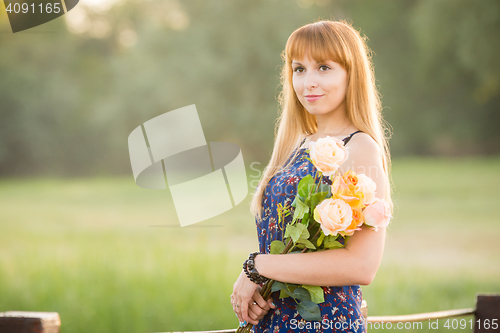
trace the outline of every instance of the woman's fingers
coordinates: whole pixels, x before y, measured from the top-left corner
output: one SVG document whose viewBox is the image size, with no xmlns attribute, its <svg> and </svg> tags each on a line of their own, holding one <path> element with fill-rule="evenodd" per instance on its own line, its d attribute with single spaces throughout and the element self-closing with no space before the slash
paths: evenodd
<svg viewBox="0 0 500 333">
<path fill-rule="evenodd" d="M 241 306 L 238 308 L 240 321 L 246 322 L 247 323 L 251 323 L 255 325 L 257 322 L 253 321 L 255 320 L 249 316 L 250 306 L 253 302 L 254 301 L 250 298 L 241 298 L 241 303 L 237 303 Z"/>
<path fill-rule="evenodd" d="M 243 322 L 239 305 L 235 297 L 233 304 L 233 310 L 238 318 L 239 322 Z"/>
<path fill-rule="evenodd" d="M 254 300 L 260 308 L 264 311 L 265 311 L 264 316 L 270 309 L 274 309 L 277 307 L 276 306 L 273 302 L 273 297 L 270 297 L 267 301 L 261 296 L 259 292 L 256 291 L 254 294 Z"/>
<path fill-rule="evenodd" d="M 268 299 L 267 302 L 270 307 L 270 308 L 275 309 L 276 307 L 276 306 L 273 301 L 273 298 L 272 297 Z"/>
<path fill-rule="evenodd" d="M 258 295 L 254 295 L 253 303 L 249 305 L 249 309 L 250 317 L 253 319 L 261 320 L 268 312 L 270 309 L 274 309 L 277 307 L 276 306 L 273 302 L 273 297 L 269 298 L 266 302 L 261 296 L 259 292 Z"/>
<path fill-rule="evenodd" d="M 238 307 L 234 303 L 233 309 L 237 315 L 240 322 L 244 322 L 245 321 L 254 325 L 257 325 L 259 321 L 266 315 L 270 307 L 268 303 L 264 302 L 266 305 L 267 309 L 264 309 L 259 306 L 259 304 L 252 300 L 250 304 L 248 302 L 246 307 L 241 303 L 240 307 Z M 244 315 L 247 314 L 247 316 Z"/>
<path fill-rule="evenodd" d="M 257 320 L 257 322 L 249 317 L 248 313 L 249 311 L 249 303 L 245 302 L 244 301 L 241 305 L 241 316 L 244 322 L 249 323 L 251 323 L 255 325 L 259 322 Z"/>
<path fill-rule="evenodd" d="M 264 299 L 257 290 L 254 293 L 253 297 L 254 301 L 258 304 L 259 307 L 267 312 L 270 308 L 269 304 Z"/>
<path fill-rule="evenodd" d="M 254 325 L 257 325 L 260 319 L 262 319 L 263 316 L 261 316 L 257 313 L 255 312 L 257 307 L 258 308 L 260 308 L 256 305 L 249 304 L 248 313 L 250 319 L 252 319 L 248 322 Z"/>
<path fill-rule="evenodd" d="M 233 294 L 231 298 L 231 303 L 234 311 L 240 323 L 244 322 L 243 316 L 242 313 L 242 308 L 241 306 L 242 302 L 235 292 L 233 292 Z"/>
</svg>

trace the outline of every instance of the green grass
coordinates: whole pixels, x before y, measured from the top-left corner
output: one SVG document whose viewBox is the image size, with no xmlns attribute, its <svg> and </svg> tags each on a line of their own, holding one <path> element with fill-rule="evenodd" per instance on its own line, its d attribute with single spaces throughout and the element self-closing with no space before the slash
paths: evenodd
<svg viewBox="0 0 500 333">
<path fill-rule="evenodd" d="M 131 176 L 126 178 L 61 179 L 0 179 L 0 312 L 10 310 L 59 312 L 62 321 L 61 332 L 152 332 L 235 328 L 237 324 L 229 299 L 233 285 L 249 252 L 257 250 L 257 237 L 253 218 L 248 211 L 249 198 L 237 207 L 221 215 L 193 226 L 179 228 L 169 191 L 144 190 L 136 186 Z M 369 315 L 393 315 L 473 307 L 476 294 L 482 292 L 500 292 L 500 228 L 498 217 L 500 178 L 500 158 L 477 158 L 444 160 L 414 158 L 393 161 L 395 217 L 389 229 L 384 257 L 375 281 L 370 286 L 363 286 L 363 294 L 368 303 Z M 440 332 L 449 332 L 440 320 Z"/>
</svg>

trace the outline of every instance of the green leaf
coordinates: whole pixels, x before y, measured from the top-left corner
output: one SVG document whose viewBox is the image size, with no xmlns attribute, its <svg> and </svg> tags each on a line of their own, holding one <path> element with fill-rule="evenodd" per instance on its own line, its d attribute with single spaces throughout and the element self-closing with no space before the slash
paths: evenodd
<svg viewBox="0 0 500 333">
<path fill-rule="evenodd" d="M 285 248 L 285 244 L 282 241 L 276 240 L 271 243 L 270 252 L 272 254 L 282 254 Z"/>
<path fill-rule="evenodd" d="M 325 244 L 325 248 L 329 249 L 333 249 L 342 248 L 344 247 L 344 245 L 337 241 L 330 241 L 329 243 Z"/>
<path fill-rule="evenodd" d="M 295 225 L 288 225 L 286 230 L 292 239 L 295 245 L 297 243 L 298 239 L 308 239 L 310 236 L 309 231 L 308 231 L 306 226 L 300 223 L 299 223 Z"/>
<path fill-rule="evenodd" d="M 310 301 L 311 299 L 310 292 L 309 294 L 308 290 L 300 286 L 299 286 L 295 288 L 292 295 L 291 296 L 296 299 L 302 300 L 306 300 Z"/>
<path fill-rule="evenodd" d="M 324 289 L 319 286 L 306 285 L 302 285 L 303 289 L 304 288 L 310 293 L 311 301 L 318 304 L 324 302 Z"/>
<path fill-rule="evenodd" d="M 314 210 L 315 207 L 325 199 L 328 193 L 326 192 L 316 192 L 318 193 L 314 193 L 311 197 L 311 210 Z"/>
<path fill-rule="evenodd" d="M 274 292 L 280 290 L 287 287 L 285 285 L 283 282 L 278 281 L 274 281 L 273 285 L 271 287 L 271 291 Z"/>
<path fill-rule="evenodd" d="M 313 194 L 317 185 L 314 183 L 310 183 L 312 184 L 308 184 L 308 187 L 307 189 L 308 197 L 312 192 Z"/>
<path fill-rule="evenodd" d="M 273 292 L 279 290 L 280 290 L 280 293 L 279 298 L 284 298 L 293 296 L 292 295 L 294 290 L 298 285 L 293 284 L 289 283 L 285 283 L 279 282 L 280 283 L 279 288 L 281 289 L 278 289 L 274 290 L 273 288 L 271 289 Z"/>
<path fill-rule="evenodd" d="M 317 245 L 318 247 L 321 246 L 322 243 L 325 237 L 325 234 L 322 232 L 320 232 L 320 235 L 317 241 Z"/>
<path fill-rule="evenodd" d="M 305 213 L 309 212 L 309 208 L 300 198 L 296 197 L 294 201 L 296 205 L 293 218 L 294 222 L 297 219 L 302 219 Z"/>
<path fill-rule="evenodd" d="M 284 238 L 289 238 L 290 236 L 290 231 L 292 228 L 296 228 L 292 225 L 294 224 L 287 224 L 285 228 L 285 231 Z"/>
<path fill-rule="evenodd" d="M 299 182 L 297 188 L 297 194 L 304 198 L 305 198 L 308 196 L 309 192 L 307 191 L 308 189 L 308 185 L 315 182 L 312 176 L 308 174 L 308 175 L 302 178 Z"/>
<path fill-rule="evenodd" d="M 275 291 L 281 290 L 286 288 L 286 285 L 283 283 L 279 281 L 275 281 L 272 286 L 271 289 L 272 292 L 277 292 Z"/>
<path fill-rule="evenodd" d="M 302 249 L 304 249 L 306 247 L 305 244 L 302 244 L 299 242 L 295 245 L 295 248 Z M 302 239 L 297 240 L 300 241 Z"/>
<path fill-rule="evenodd" d="M 285 283 L 279 282 L 279 286 L 275 291 L 273 287 L 271 290 L 273 292 L 280 290 L 280 293 L 279 298 L 283 298 L 290 297 L 292 296 L 293 292 L 298 285 L 290 283 Z M 276 280 L 275 284 L 277 282 Z"/>
<path fill-rule="evenodd" d="M 292 296 L 287 292 L 287 290 L 285 289 L 283 289 L 280 291 L 279 298 L 284 298 Z"/>
<path fill-rule="evenodd" d="M 295 225 L 290 224 L 286 226 L 285 237 L 287 237 L 287 235 L 292 238 L 292 239 L 295 244 L 298 238 L 299 240 L 300 234 L 300 232 Z M 296 226 L 301 225 L 303 224 L 299 224 Z"/>
<path fill-rule="evenodd" d="M 290 295 L 293 294 L 294 290 L 299 286 L 298 284 L 290 283 L 285 283 L 286 288 Z"/>
<path fill-rule="evenodd" d="M 315 303 L 311 301 L 303 300 L 297 304 L 297 307 L 298 311 L 302 318 L 308 321 L 321 321 L 321 314 L 319 306 Z"/>
<path fill-rule="evenodd" d="M 329 235 L 325 237 L 324 242 L 324 247 L 325 249 L 329 249 L 342 248 L 346 246 L 344 245 L 337 240 L 342 237 L 338 234 L 339 235 Z"/>
<path fill-rule="evenodd" d="M 310 213 L 308 212 L 306 213 L 305 213 L 301 221 L 301 223 L 305 225 L 307 228 L 309 224 Z"/>
<path fill-rule="evenodd" d="M 299 243 L 304 244 L 307 248 L 312 249 L 316 249 L 316 247 L 307 239 L 300 239 L 296 242 Z"/>
<path fill-rule="evenodd" d="M 327 192 L 327 196 L 329 193 L 331 196 L 331 185 L 325 184 L 321 182 L 319 186 L 319 187 L 318 191 L 321 192 Z"/>
<path fill-rule="evenodd" d="M 318 208 L 317 210 L 317 206 L 313 211 L 313 216 L 314 220 L 318 222 L 318 224 L 321 220 L 321 218 Z"/>
<path fill-rule="evenodd" d="M 299 236 L 298 238 L 304 239 L 308 239 L 310 236 L 310 234 L 306 226 L 302 224 L 297 224 L 296 227 L 299 232 Z"/>
</svg>

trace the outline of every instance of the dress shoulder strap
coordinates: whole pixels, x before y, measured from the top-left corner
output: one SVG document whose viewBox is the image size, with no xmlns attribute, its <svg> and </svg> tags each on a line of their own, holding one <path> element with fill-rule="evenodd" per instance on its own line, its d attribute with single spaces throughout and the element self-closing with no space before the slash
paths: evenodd
<svg viewBox="0 0 500 333">
<path fill-rule="evenodd" d="M 359 131 L 354 132 L 349 135 L 343 139 L 341 140 L 344 142 L 344 146 L 349 142 L 354 135 L 358 133 L 362 133 L 363 132 L 359 130 Z M 304 138 L 298 146 L 298 148 L 302 147 L 302 146 L 306 140 L 306 138 Z"/>
<path fill-rule="evenodd" d="M 298 148 L 302 147 L 302 146 L 304 143 L 307 137 L 305 137 L 298 146 Z"/>
<path fill-rule="evenodd" d="M 348 143 L 355 134 L 362 132 L 363 131 L 358 130 L 358 131 L 352 133 L 346 137 L 342 140 L 344 142 L 344 146 Z"/>
</svg>

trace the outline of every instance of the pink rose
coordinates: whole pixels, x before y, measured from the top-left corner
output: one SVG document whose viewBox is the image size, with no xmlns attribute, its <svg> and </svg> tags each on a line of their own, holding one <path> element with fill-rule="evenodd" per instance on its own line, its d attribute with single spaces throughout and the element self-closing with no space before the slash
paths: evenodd
<svg viewBox="0 0 500 333">
<path fill-rule="evenodd" d="M 309 142 L 309 152 L 313 165 L 325 176 L 332 176 L 337 170 L 342 163 L 344 163 L 348 156 L 348 152 L 346 148 L 343 144 L 343 141 L 332 137 L 327 136 L 327 137 L 318 139 L 316 142 Z"/>
<path fill-rule="evenodd" d="M 369 177 L 364 174 L 359 174 L 357 175 L 358 179 L 357 185 L 359 189 L 359 191 L 363 192 L 364 196 L 364 199 L 363 204 L 366 206 L 370 205 L 375 199 L 376 187 L 376 183 Z"/>
<path fill-rule="evenodd" d="M 352 208 L 344 201 L 340 199 L 334 199 L 330 198 L 324 200 L 318 205 L 315 207 L 314 214 L 314 219 L 318 222 L 325 236 L 331 235 L 335 235 L 347 229 L 351 225 L 353 218 Z"/>
<path fill-rule="evenodd" d="M 377 231 L 379 227 L 386 227 L 389 223 L 392 217 L 390 213 L 390 208 L 388 203 L 383 199 L 375 198 L 373 202 L 363 210 L 364 222 L 366 225 L 374 227 L 374 230 Z"/>
</svg>

